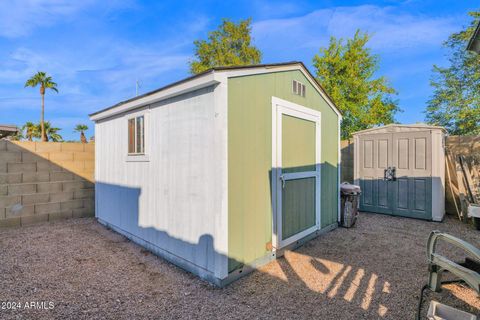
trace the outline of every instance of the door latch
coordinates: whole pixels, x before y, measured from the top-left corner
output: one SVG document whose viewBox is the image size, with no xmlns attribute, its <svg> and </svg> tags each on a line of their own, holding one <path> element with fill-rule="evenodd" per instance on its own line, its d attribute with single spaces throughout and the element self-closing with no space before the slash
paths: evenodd
<svg viewBox="0 0 480 320">
<path fill-rule="evenodd" d="M 389 181 L 396 181 L 396 167 L 389 167 L 385 169 L 384 170 L 384 180 Z"/>
</svg>

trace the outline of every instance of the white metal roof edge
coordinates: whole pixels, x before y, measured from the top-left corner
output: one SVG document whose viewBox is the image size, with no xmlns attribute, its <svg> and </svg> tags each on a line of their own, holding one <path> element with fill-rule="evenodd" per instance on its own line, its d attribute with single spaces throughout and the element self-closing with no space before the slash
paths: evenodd
<svg viewBox="0 0 480 320">
<path fill-rule="evenodd" d="M 447 132 L 445 128 L 440 126 L 436 126 L 425 124 L 390 124 L 382 126 L 371 128 L 359 131 L 352 133 L 353 136 L 356 135 L 370 132 L 380 130 L 384 128 L 391 127 L 396 127 L 415 128 L 432 129 L 441 130 L 445 132 Z"/>
<path fill-rule="evenodd" d="M 154 103 L 176 96 L 210 86 L 221 82 L 223 78 L 218 77 L 219 72 L 223 74 L 228 78 L 233 77 L 261 74 L 276 72 L 298 70 L 303 74 L 327 103 L 332 110 L 336 113 L 341 121 L 342 115 L 333 102 L 323 89 L 304 66 L 301 62 L 288 64 L 257 66 L 236 68 L 229 68 L 217 70 L 213 70 L 197 77 L 180 81 L 178 84 L 173 84 L 164 89 L 160 89 L 156 92 L 148 93 L 143 96 L 122 102 L 117 105 L 111 107 L 90 115 L 91 121 L 97 121 L 139 108 Z"/>
<path fill-rule="evenodd" d="M 176 96 L 189 92 L 208 87 L 220 83 L 215 78 L 214 71 L 200 76 L 159 91 L 151 94 L 146 95 L 137 99 L 133 99 L 117 106 L 112 107 L 91 115 L 90 116 L 91 121 L 98 121 L 107 118 L 154 103 Z"/>
</svg>

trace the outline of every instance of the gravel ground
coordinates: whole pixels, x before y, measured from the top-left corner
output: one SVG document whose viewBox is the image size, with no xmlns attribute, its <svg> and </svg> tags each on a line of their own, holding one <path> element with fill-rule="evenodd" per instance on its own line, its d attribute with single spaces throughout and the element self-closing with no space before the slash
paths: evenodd
<svg viewBox="0 0 480 320">
<path fill-rule="evenodd" d="M 480 248 L 480 233 L 449 217 L 443 224 L 371 214 L 362 214 L 356 227 L 352 229 L 337 229 L 312 241 L 303 247 L 263 267 L 259 270 L 222 289 L 210 285 L 155 256 L 99 224 L 93 219 L 76 219 L 15 229 L 0 230 L 0 300 L 21 303 L 21 310 L 0 310 L 0 318 L 113 319 L 161 319 L 196 318 L 221 319 L 229 318 L 249 319 L 413 319 L 421 287 L 427 280 L 425 244 L 430 230 L 439 229 L 460 237 Z M 470 290 L 457 285 L 450 285 L 441 293 L 427 294 L 426 300 L 435 299 L 478 315 L 480 308 L 480 299 Z M 44 310 L 25 307 L 25 302 L 53 302 L 55 308 Z M 455 259 L 463 258 L 456 251 L 443 250 Z"/>
</svg>

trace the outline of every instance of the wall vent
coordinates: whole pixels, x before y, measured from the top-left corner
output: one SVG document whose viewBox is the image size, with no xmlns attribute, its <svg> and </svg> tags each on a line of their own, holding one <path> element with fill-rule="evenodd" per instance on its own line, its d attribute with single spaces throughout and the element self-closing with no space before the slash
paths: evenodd
<svg viewBox="0 0 480 320">
<path fill-rule="evenodd" d="M 306 88 L 304 84 L 298 81 L 294 80 L 293 79 L 292 86 L 292 92 L 295 94 L 300 96 L 305 97 L 306 93 Z"/>
</svg>

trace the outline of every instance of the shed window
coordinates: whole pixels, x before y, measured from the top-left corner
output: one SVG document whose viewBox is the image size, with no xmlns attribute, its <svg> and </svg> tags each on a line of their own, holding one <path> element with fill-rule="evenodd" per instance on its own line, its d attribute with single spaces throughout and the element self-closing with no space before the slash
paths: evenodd
<svg viewBox="0 0 480 320">
<path fill-rule="evenodd" d="M 144 115 L 128 119 L 128 154 L 145 154 L 145 126 Z"/>
</svg>

